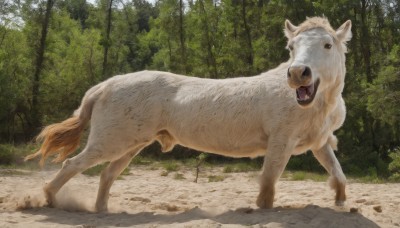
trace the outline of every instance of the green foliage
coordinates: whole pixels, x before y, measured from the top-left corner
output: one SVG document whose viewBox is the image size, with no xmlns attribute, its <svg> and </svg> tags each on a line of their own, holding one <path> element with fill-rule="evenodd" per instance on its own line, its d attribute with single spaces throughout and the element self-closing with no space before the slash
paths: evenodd
<svg viewBox="0 0 400 228">
<path fill-rule="evenodd" d="M 22 135 L 27 126 L 27 116 L 29 116 L 28 102 L 26 99 L 30 92 L 30 80 L 26 75 L 32 70 L 32 66 L 30 65 L 29 54 L 26 42 L 26 38 L 21 31 L 14 30 L 7 28 L 3 28 L 4 35 L 0 51 L 0 131 L 0 138 L 9 139 L 14 135 Z"/>
<path fill-rule="evenodd" d="M 386 58 L 385 62 L 380 71 L 368 90 L 368 108 L 374 116 L 376 118 L 394 127 L 399 134 L 400 116 L 400 109 L 399 105 L 400 99 L 400 73 L 399 69 L 400 65 L 400 45 L 394 45 L 391 51 Z"/>
<path fill-rule="evenodd" d="M 12 167 L 16 165 L 30 169 L 33 168 L 32 165 L 37 168 L 37 166 L 36 161 L 25 162 L 24 157 L 38 150 L 38 145 L 37 145 L 29 143 L 27 144 L 20 144 L 16 145 L 10 144 L 0 144 L 0 165 L 6 167 Z"/>
<path fill-rule="evenodd" d="M 0 164 L 3 165 L 8 165 L 14 162 L 15 160 L 14 148 L 12 145 L 6 144 L 0 144 Z"/>
<path fill-rule="evenodd" d="M 292 156 L 289 161 L 287 168 L 291 170 L 299 170 L 317 172 L 326 172 L 324 169 L 318 162 L 311 152 L 310 152 L 296 156 Z"/>
<path fill-rule="evenodd" d="M 48 46 L 46 54 L 49 68 L 43 75 L 42 82 L 43 84 L 41 93 L 42 109 L 47 114 L 45 122 L 54 122 L 54 117 L 56 120 L 65 119 L 66 113 L 70 114 L 78 106 L 83 95 L 90 86 L 99 82 L 101 69 L 101 49 L 98 44 L 100 39 L 100 33 L 95 30 L 89 29 L 82 31 L 78 22 L 71 19 L 65 12 L 53 16 L 53 23 L 50 29 L 50 34 L 48 38 Z M 52 32 L 53 30 L 58 32 Z"/>
<path fill-rule="evenodd" d="M 200 161 L 198 162 L 202 162 L 205 161 L 208 156 L 208 154 L 206 153 L 202 153 L 196 158 Z"/>
<path fill-rule="evenodd" d="M 399 147 L 390 152 L 389 155 L 392 160 L 389 164 L 388 168 L 390 173 L 389 181 L 390 180 L 399 182 L 400 180 L 400 147 Z"/>
</svg>

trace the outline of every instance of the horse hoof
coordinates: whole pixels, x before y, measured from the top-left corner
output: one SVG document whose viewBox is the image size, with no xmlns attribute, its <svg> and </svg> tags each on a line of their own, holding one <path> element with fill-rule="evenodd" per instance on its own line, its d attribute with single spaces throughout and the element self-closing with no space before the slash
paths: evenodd
<svg viewBox="0 0 400 228">
<path fill-rule="evenodd" d="M 335 205 L 338 206 L 344 206 L 345 201 L 341 200 L 337 200 L 336 202 L 335 200 Z"/>
<path fill-rule="evenodd" d="M 273 208 L 273 201 L 262 197 L 258 197 L 256 203 L 257 206 L 262 209 L 269 209 Z"/>
<path fill-rule="evenodd" d="M 55 206 L 55 198 L 52 193 L 47 189 L 49 188 L 44 187 L 44 191 L 46 206 L 52 208 L 56 207 Z"/>
<path fill-rule="evenodd" d="M 104 213 L 108 212 L 108 208 L 106 207 L 104 208 L 96 208 L 95 212 L 96 211 L 98 213 Z"/>
</svg>

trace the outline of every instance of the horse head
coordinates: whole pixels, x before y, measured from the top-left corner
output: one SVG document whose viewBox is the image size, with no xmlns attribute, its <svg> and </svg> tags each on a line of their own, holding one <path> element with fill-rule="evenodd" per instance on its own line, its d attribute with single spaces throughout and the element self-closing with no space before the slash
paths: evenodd
<svg viewBox="0 0 400 228">
<path fill-rule="evenodd" d="M 339 95 L 343 91 L 345 71 L 345 64 L 346 42 L 351 39 L 351 20 L 347 21 L 336 30 L 333 29 L 326 18 L 316 17 L 306 19 L 300 26 L 295 26 L 287 19 L 285 23 L 285 34 L 288 39 L 287 47 L 290 51 L 290 65 L 287 71 L 287 81 L 290 87 L 296 90 L 295 94 L 298 104 L 303 108 L 311 107 L 319 97 L 324 98 L 327 93 L 331 96 Z"/>
</svg>

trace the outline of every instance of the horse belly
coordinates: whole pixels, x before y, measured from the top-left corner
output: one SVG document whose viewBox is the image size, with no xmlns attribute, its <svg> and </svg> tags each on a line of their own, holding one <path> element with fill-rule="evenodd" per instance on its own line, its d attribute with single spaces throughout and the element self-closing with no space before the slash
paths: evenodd
<svg viewBox="0 0 400 228">
<path fill-rule="evenodd" d="M 262 156 L 265 154 L 267 146 L 267 136 L 261 132 L 256 132 L 248 133 L 240 132 L 240 134 L 231 134 L 234 132 L 226 132 L 215 130 L 214 132 L 206 131 L 198 131 L 194 133 L 186 132 L 182 132 L 176 136 L 177 143 L 184 146 L 201 151 L 208 152 L 231 157 L 253 157 Z"/>
</svg>

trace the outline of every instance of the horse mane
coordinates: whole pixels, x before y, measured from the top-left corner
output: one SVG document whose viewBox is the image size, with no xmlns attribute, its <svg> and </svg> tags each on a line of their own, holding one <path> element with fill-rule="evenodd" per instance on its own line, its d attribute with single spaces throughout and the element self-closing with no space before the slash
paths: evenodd
<svg viewBox="0 0 400 228">
<path fill-rule="evenodd" d="M 300 24 L 294 33 L 295 36 L 305 31 L 310 30 L 316 28 L 322 28 L 325 30 L 336 39 L 337 39 L 336 33 L 335 31 L 330 24 L 327 18 L 323 17 L 310 17 L 312 18 L 307 17 L 306 21 Z"/>
</svg>

